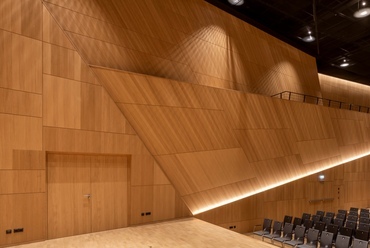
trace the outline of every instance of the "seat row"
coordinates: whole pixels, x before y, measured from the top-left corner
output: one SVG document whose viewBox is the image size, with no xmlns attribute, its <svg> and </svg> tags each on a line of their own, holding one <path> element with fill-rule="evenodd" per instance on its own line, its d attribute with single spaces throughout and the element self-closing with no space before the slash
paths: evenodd
<svg viewBox="0 0 370 248">
<path fill-rule="evenodd" d="M 273 244 L 280 243 L 282 247 L 290 246 L 294 247 L 303 248 L 317 247 L 320 243 L 320 247 L 331 248 L 334 244 L 336 248 L 349 248 L 352 242 L 351 239 L 353 237 L 342 234 L 338 234 L 337 226 L 333 225 L 335 229 L 329 229 L 328 231 L 324 231 L 320 232 L 320 230 L 313 228 L 309 228 L 307 231 L 304 225 L 297 225 L 293 231 L 293 223 L 285 223 L 282 232 L 281 230 L 283 223 L 279 221 L 275 221 L 271 232 L 267 227 L 262 230 L 253 233 L 256 235 L 262 236 L 262 240 L 270 239 Z M 368 241 L 354 238 L 352 248 L 368 248 Z M 271 224 L 272 220 L 270 219 L 265 219 L 264 224 L 268 225 L 269 221 Z"/>
<path fill-rule="evenodd" d="M 363 216 L 356 220 L 350 216 L 355 216 L 355 211 L 352 207 L 349 212 L 343 212 L 346 210 L 338 210 L 337 214 L 330 212 L 319 211 L 314 215 L 303 213 L 301 218 L 295 217 L 292 224 L 292 216 L 285 216 L 283 222 L 275 221 L 273 227 L 271 227 L 273 221 L 270 219 L 265 219 L 263 223 L 262 230 L 253 232 L 254 235 L 262 236 L 262 240 L 269 239 L 273 243 L 277 242 L 281 243 L 282 247 L 286 245 L 296 247 L 315 247 L 319 244 L 323 247 L 331 247 L 334 243 L 336 248 L 348 248 L 352 244 L 352 248 L 357 248 L 368 247 L 370 227 L 369 213 L 368 209 L 361 209 L 360 214 L 355 217 Z M 356 213 L 358 215 L 358 208 Z"/>
</svg>

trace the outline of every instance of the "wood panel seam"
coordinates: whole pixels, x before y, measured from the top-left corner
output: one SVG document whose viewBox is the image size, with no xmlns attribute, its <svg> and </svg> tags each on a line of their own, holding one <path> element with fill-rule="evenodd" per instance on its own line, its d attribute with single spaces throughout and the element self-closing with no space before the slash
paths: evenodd
<svg viewBox="0 0 370 248">
<path fill-rule="evenodd" d="M 99 131 L 95 130 L 83 129 L 79 128 L 79 129 L 74 128 L 62 127 L 52 126 L 44 125 L 42 126 L 46 128 L 59 129 L 69 130 L 80 131 L 85 131 L 98 133 L 102 133 L 115 134 L 124 135 L 137 136 L 137 134 L 124 133 L 120 133 L 108 131 Z"/>
</svg>

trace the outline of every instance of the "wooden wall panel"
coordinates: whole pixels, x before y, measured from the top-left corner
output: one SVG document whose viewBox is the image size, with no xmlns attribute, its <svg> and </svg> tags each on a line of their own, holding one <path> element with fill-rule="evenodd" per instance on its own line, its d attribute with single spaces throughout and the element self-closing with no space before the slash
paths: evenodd
<svg viewBox="0 0 370 248">
<path fill-rule="evenodd" d="M 369 169 L 366 165 L 370 159 L 368 156 L 349 163 L 321 172 L 325 175 L 325 182 L 319 182 L 317 178 L 318 174 L 312 175 L 247 198 L 197 215 L 197 218 L 208 221 L 226 228 L 236 225 L 235 231 L 243 233 L 252 231 L 255 224 L 262 224 L 263 218 L 271 218 L 274 220 L 283 220 L 284 215 L 291 215 L 294 217 L 301 217 L 302 213 L 306 213 L 315 214 L 317 210 L 329 211 L 336 213 L 338 209 L 345 209 L 349 210 L 350 207 L 366 208 L 369 203 L 369 197 L 363 189 L 368 187 L 369 179 L 368 178 Z M 328 199 L 325 201 L 320 201 L 320 199 Z"/>
<path fill-rule="evenodd" d="M 47 239 L 46 224 L 47 206 L 45 192 L 46 184 L 45 155 L 47 151 L 62 152 L 132 155 L 129 163 L 138 170 L 129 173 L 135 178 L 137 188 L 156 185 L 166 188 L 155 191 L 160 201 L 170 205 L 162 207 L 171 214 L 164 214 L 159 208 L 156 219 L 189 216 L 190 214 L 171 184 L 158 166 L 131 126 L 106 91 L 100 84 L 88 65 L 76 51 L 74 46 L 51 14 L 39 0 L 23 0 L 11 1 L 5 0 L 0 2 L 0 132 L 0 199 L 1 205 L 0 226 L 1 230 L 25 227 L 25 232 L 18 234 L 5 235 L 2 231 L 0 239 L 0 246 Z M 87 6 L 83 1 L 75 4 L 90 8 L 94 6 L 106 10 L 110 13 L 109 20 L 115 14 L 119 23 L 121 18 L 115 11 L 115 7 L 102 2 L 97 5 L 93 0 Z M 135 36 L 135 32 L 126 30 L 125 34 L 139 42 L 134 46 L 143 52 L 148 47 L 139 41 L 146 35 Z M 164 51 L 168 42 L 157 40 L 150 49 Z M 159 206 L 156 199 L 147 197 L 144 193 L 142 205 Z M 142 223 L 154 220 L 150 218 L 140 222 Z M 152 66 L 151 71 L 159 69 Z M 141 209 L 141 204 L 135 206 Z"/>
<path fill-rule="evenodd" d="M 0 134 L 2 138 L 0 141 L 0 169 L 12 169 L 13 163 L 13 149 L 18 150 L 42 150 L 42 118 L 37 118 L 20 116 L 4 114 L 0 114 Z"/>
<path fill-rule="evenodd" d="M 352 157 L 367 154 L 370 144 L 365 140 L 367 127 L 367 115 L 363 113 L 332 109 L 316 105 L 286 101 L 262 96 L 202 86 L 115 70 L 93 67 L 101 82 L 112 95 L 118 106 L 128 119 L 178 191 L 191 211 L 195 213 L 219 206 L 231 201 L 252 195 L 257 193 L 337 165 Z M 178 96 L 182 89 L 187 89 L 190 84 L 192 90 L 184 97 Z M 242 156 L 236 156 L 233 151 L 239 151 Z M 354 132 L 346 132 L 349 127 Z"/>
<path fill-rule="evenodd" d="M 44 126 L 49 126 L 80 129 L 81 127 L 81 85 L 79 82 L 65 79 L 63 78 L 44 75 L 43 80 L 44 78 L 43 92 L 44 90 L 43 99 L 43 110 L 44 114 L 43 123 Z"/>
<path fill-rule="evenodd" d="M 46 43 L 43 43 L 43 73 L 51 75 L 88 83 L 97 84 L 94 77 L 91 72 L 87 65 L 83 62 L 81 58 L 75 50 L 70 49 L 55 45 Z"/>
<path fill-rule="evenodd" d="M 46 203 L 46 193 L 35 193 L 33 194 L 22 194 L 0 195 L 0 212 L 5 214 L 0 214 L 0 226 L 1 230 L 20 228 L 25 230 L 21 233 L 6 235 L 4 231 L 0 233 L 0 246 L 6 246 L 19 244 L 21 243 L 39 241 L 45 239 L 46 235 L 46 216 L 45 214 L 47 210 Z"/>
<path fill-rule="evenodd" d="M 370 100 L 368 96 L 370 92 L 369 86 L 350 81 L 337 78 L 322 74 L 319 74 L 319 79 L 323 97 L 326 98 L 343 102 L 347 103 L 351 103 L 357 105 L 370 107 Z"/>
<path fill-rule="evenodd" d="M 74 49 L 74 48 L 63 32 L 50 14 L 48 10 L 43 5 L 43 41 L 44 43 L 48 43 L 60 46 L 65 48 Z"/>
<path fill-rule="evenodd" d="M 1 177 L 0 186 L 0 194 L 15 194 L 32 193 L 36 193 L 45 192 L 45 185 L 46 179 L 44 170 L 0 170 L 0 179 Z"/>
<path fill-rule="evenodd" d="M 42 46 L 41 42 L 33 39 L 8 32 L 0 29 L 0 43 L 3 44 L 1 53 L 0 54 L 0 64 L 2 65 L 0 68 L 0 87 L 5 88 L 36 93 L 42 93 Z"/>
<path fill-rule="evenodd" d="M 20 91 L 4 89 L 0 88 L 0 112 L 3 113 L 11 114 L 28 116 L 37 117 L 42 117 L 42 96 L 38 94 L 22 92 Z"/>
<path fill-rule="evenodd" d="M 13 150 L 13 169 L 33 170 L 34 169 L 36 170 L 40 169 L 42 170 L 46 168 L 45 165 L 45 152 L 41 151 L 25 150 Z"/>
<path fill-rule="evenodd" d="M 269 95 L 286 90 L 296 91 L 313 95 L 321 95 L 314 58 L 307 55 L 271 36 L 201 0 L 168 2 L 169 0 L 154 4 L 150 2 L 121 2 L 116 0 L 91 2 L 87 5 L 81 2 L 47 0 L 44 4 L 62 28 L 67 34 L 81 55 L 89 64 L 134 72 L 210 86 Z"/>
<path fill-rule="evenodd" d="M 109 132 L 118 133 L 135 134 L 135 132 L 118 108 L 104 89 L 100 86 L 83 83 L 81 85 L 81 128 L 85 130 L 91 130 Z"/>
<path fill-rule="evenodd" d="M 137 136 L 133 135 L 117 134 L 89 131 L 69 129 L 46 127 L 44 127 L 44 149 L 47 151 L 56 151 L 74 153 L 96 153 L 119 154 L 131 154 L 135 152 L 135 154 L 149 154 L 145 147 L 141 143 Z"/>
<path fill-rule="evenodd" d="M 42 3 L 37 0 L 23 0 L 17 1 L 7 0 L 3 0 L 0 4 L 0 28 L 8 31 L 32 38 L 40 40 L 42 39 Z"/>
</svg>

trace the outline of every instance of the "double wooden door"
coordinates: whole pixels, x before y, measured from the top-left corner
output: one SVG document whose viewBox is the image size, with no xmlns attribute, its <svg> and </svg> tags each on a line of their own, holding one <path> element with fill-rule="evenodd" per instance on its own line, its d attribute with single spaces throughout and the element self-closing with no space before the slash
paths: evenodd
<svg viewBox="0 0 370 248">
<path fill-rule="evenodd" d="M 127 158 L 123 156 L 109 156 L 87 155 L 65 154 L 48 154 L 47 162 L 48 166 L 48 237 L 50 239 L 106 230 L 125 227 L 128 225 L 128 169 Z"/>
</svg>

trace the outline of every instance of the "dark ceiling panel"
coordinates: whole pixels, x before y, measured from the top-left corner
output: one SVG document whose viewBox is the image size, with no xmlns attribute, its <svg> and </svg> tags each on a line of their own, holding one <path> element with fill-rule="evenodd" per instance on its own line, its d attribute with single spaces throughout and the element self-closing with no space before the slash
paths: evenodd
<svg viewBox="0 0 370 248">
<path fill-rule="evenodd" d="M 358 8 L 358 0 L 316 0 L 316 24 L 314 21 L 313 1 L 309 0 L 301 0 L 297 1 L 285 0 L 245 0 L 244 4 L 240 6 L 231 6 L 227 0 L 206 0 L 210 3 L 249 23 L 315 57 L 316 57 L 319 72 L 338 77 L 370 85 L 370 16 L 360 19 L 355 18 L 353 14 Z M 312 31 L 313 35 L 319 38 L 313 43 L 306 43 L 302 41 L 308 30 Z M 344 68 L 339 67 L 340 62 L 347 58 L 351 62 L 351 66 Z M 318 32 L 316 33 L 315 25 L 317 25 Z M 319 45 L 319 50 L 317 47 L 317 41 Z"/>
</svg>

